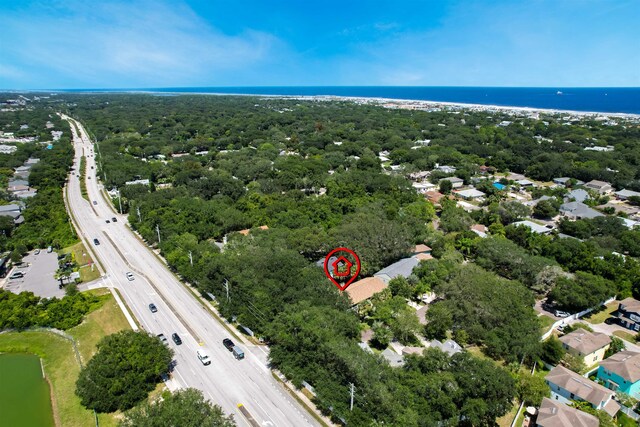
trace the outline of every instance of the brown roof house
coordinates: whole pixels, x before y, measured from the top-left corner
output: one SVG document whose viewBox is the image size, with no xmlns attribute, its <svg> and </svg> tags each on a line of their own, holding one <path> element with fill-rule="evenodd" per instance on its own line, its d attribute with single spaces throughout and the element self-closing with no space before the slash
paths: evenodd
<svg viewBox="0 0 640 427">
<path fill-rule="evenodd" d="M 578 329 L 561 337 L 560 340 L 565 350 L 571 354 L 582 359 L 586 366 L 591 366 L 603 360 L 605 352 L 609 347 L 611 343 L 611 339 L 608 335 L 601 333 L 595 333 L 587 331 L 583 329 Z"/>
<path fill-rule="evenodd" d="M 354 305 L 358 304 L 370 298 L 374 295 L 386 289 L 387 285 L 383 280 L 375 276 L 373 277 L 369 277 L 355 282 L 348 286 L 345 291 Z"/>
<path fill-rule="evenodd" d="M 599 427 L 599 419 L 592 415 L 545 397 L 539 409 L 536 421 L 536 427 Z"/>
<path fill-rule="evenodd" d="M 613 399 L 615 393 L 599 384 L 584 377 L 562 366 L 558 365 L 551 370 L 547 375 L 545 379 L 551 390 L 551 398 L 561 403 L 570 404 L 574 401 L 584 401 L 590 403 L 594 409 L 603 410 L 613 417 L 619 411 L 620 407 L 618 403 Z"/>
</svg>

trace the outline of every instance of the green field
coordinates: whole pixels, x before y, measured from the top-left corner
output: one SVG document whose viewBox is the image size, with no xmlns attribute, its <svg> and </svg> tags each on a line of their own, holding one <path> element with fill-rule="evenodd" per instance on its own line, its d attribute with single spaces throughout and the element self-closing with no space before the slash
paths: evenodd
<svg viewBox="0 0 640 427">
<path fill-rule="evenodd" d="M 75 382 L 81 368 L 76 358 L 70 341 L 53 333 L 28 331 L 26 332 L 12 332 L 0 334 L 0 352 L 13 353 L 29 353 L 36 354 L 42 358 L 45 372 L 52 388 L 54 416 L 60 426 L 76 426 L 80 427 L 96 425 L 93 412 L 86 409 L 80 404 L 80 400 L 75 394 Z M 83 323 L 67 331 L 76 340 L 81 358 L 85 364 L 96 351 L 96 343 L 104 336 L 130 327 L 113 298 L 109 294 L 102 306 L 87 315 Z M 122 414 L 98 414 L 100 427 L 115 427 Z M 4 424 L 4 415 L 0 405 L 0 426 L 15 424 Z M 108 291 L 101 289 L 91 293 L 108 295 Z M 41 424 L 33 423 L 30 426 L 38 426 Z M 4 376 L 0 382 L 4 384 Z M 40 376 L 40 366 L 37 372 Z"/>
<path fill-rule="evenodd" d="M 49 386 L 43 377 L 39 358 L 33 355 L 23 354 L 1 354 L 0 359 L 0 413 L 2 417 L 1 424 L 16 427 L 23 427 L 39 426 L 46 427 L 54 425 Z"/>
</svg>

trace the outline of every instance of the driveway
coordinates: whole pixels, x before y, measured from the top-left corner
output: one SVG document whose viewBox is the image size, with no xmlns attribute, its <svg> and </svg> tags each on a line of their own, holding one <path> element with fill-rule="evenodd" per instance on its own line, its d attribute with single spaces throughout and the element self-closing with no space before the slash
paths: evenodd
<svg viewBox="0 0 640 427">
<path fill-rule="evenodd" d="M 599 332 L 604 333 L 610 336 L 614 336 L 613 333 L 615 331 L 622 331 L 628 333 L 633 334 L 634 332 L 619 325 L 602 323 L 596 324 L 587 323 L 595 332 Z M 636 344 L 631 343 L 625 340 L 623 340 L 626 349 L 633 351 L 640 352 L 640 346 Z"/>
<path fill-rule="evenodd" d="M 64 289 L 58 289 L 59 282 L 53 277 L 58 267 L 57 252 L 48 253 L 42 249 L 38 255 L 34 255 L 33 251 L 23 258 L 24 267 L 15 268 L 7 274 L 7 278 L 12 273 L 19 271 L 24 272 L 24 277 L 19 279 L 6 279 L 5 289 L 17 294 L 24 291 L 28 291 L 32 292 L 36 295 L 46 298 L 56 297 L 60 298 L 65 295 Z"/>
</svg>

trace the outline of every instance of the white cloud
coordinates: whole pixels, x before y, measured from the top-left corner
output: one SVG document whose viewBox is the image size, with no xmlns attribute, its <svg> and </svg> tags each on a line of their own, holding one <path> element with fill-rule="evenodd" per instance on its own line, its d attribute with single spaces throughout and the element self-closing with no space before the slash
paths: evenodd
<svg viewBox="0 0 640 427">
<path fill-rule="evenodd" d="M 42 7 L 0 17 L 0 25 L 10 33 L 19 34 L 19 43 L 6 43 L 0 52 L 5 51 L 18 63 L 45 70 L 88 86 L 112 86 L 114 82 L 126 86 L 162 86 L 194 84 L 198 82 L 215 85 L 217 80 L 225 74 L 269 60 L 271 52 L 283 44 L 268 33 L 248 30 L 236 35 L 227 35 L 219 32 L 185 5 L 175 2 L 144 1 L 131 4 L 126 2 L 79 2 L 55 5 L 51 8 Z M 13 78 L 19 77 L 14 71 Z"/>
</svg>

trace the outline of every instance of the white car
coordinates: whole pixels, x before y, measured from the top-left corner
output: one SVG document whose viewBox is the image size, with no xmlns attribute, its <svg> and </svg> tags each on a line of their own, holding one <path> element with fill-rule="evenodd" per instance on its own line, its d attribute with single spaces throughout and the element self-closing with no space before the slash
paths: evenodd
<svg viewBox="0 0 640 427">
<path fill-rule="evenodd" d="M 126 276 L 129 281 L 133 281 L 135 279 L 133 273 L 129 272 L 126 272 Z"/>
<path fill-rule="evenodd" d="M 211 360 L 206 351 L 202 349 L 198 349 L 197 352 L 197 356 L 199 360 L 204 364 L 202 365 L 207 365 L 211 364 Z"/>
<path fill-rule="evenodd" d="M 556 317 L 559 317 L 564 318 L 569 316 L 570 314 L 564 311 L 559 310 L 555 310 L 554 314 L 555 314 Z"/>
</svg>

